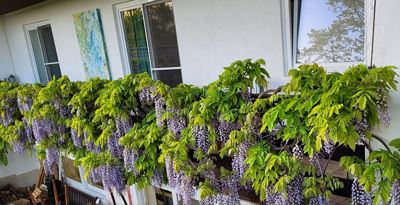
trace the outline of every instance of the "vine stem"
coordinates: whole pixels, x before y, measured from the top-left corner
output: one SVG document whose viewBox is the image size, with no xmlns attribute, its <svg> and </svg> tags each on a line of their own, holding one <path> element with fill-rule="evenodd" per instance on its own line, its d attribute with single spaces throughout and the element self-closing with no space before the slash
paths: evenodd
<svg viewBox="0 0 400 205">
<path fill-rule="evenodd" d="M 271 95 L 279 93 L 282 89 L 282 86 L 277 87 L 279 88 L 273 89 L 269 89 L 264 91 L 259 94 L 258 99 L 265 98 L 263 97 L 268 97 L 270 96 L 269 93 L 273 94 Z"/>
<path fill-rule="evenodd" d="M 326 175 L 325 174 L 329 164 L 334 152 L 335 152 L 337 148 L 335 147 L 332 151 L 327 162 L 323 171 L 322 175 Z"/>
<path fill-rule="evenodd" d="M 392 154 L 392 152 L 390 148 L 383 140 L 383 139 L 373 134 L 372 133 L 372 138 L 373 138 L 379 141 L 387 150 L 388 151 Z"/>
</svg>

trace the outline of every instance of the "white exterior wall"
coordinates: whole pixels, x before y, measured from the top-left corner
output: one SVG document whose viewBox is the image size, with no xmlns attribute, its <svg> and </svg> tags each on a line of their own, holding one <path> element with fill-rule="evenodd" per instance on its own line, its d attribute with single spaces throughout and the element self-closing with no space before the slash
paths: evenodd
<svg viewBox="0 0 400 205">
<path fill-rule="evenodd" d="M 3 21 L 2 17 L 0 15 L 0 80 L 1 80 L 7 77 L 11 74 L 14 74 L 9 47 L 7 40 L 7 38 L 4 30 Z"/>
<path fill-rule="evenodd" d="M 39 169 L 39 164 L 38 160 L 34 157 L 27 154 L 23 154 L 19 155 L 15 153 L 10 153 L 9 152 L 8 157 L 9 165 L 5 166 L 0 165 L 0 179 L 5 178 L 3 177 L 17 176 L 22 175 L 35 170 Z M 27 186 L 31 186 L 34 182 L 35 184 L 36 176 L 33 176 L 33 178 L 26 181 L 16 181 L 16 186 L 21 186 L 19 187 Z M 1 184 L 1 179 L 0 182 Z"/>
<path fill-rule="evenodd" d="M 174 10 L 182 70 L 183 79 L 185 83 L 200 85 L 205 85 L 217 79 L 219 74 L 223 71 L 223 67 L 228 65 L 236 60 L 250 58 L 255 59 L 262 58 L 266 60 L 267 64 L 267 68 L 271 75 L 271 80 L 273 84 L 281 84 L 284 80 L 283 43 L 281 28 L 281 24 L 280 5 L 279 0 L 254 0 L 250 1 L 246 0 L 174 0 Z"/>
<path fill-rule="evenodd" d="M 31 83 L 35 81 L 27 43 L 24 30 L 24 25 L 47 20 L 51 25 L 57 52 L 62 74 L 69 76 L 71 80 L 84 80 L 86 79 L 82 64 L 79 46 L 73 21 L 73 14 L 84 11 L 99 8 L 100 10 L 105 40 L 111 72 L 113 79 L 118 78 L 123 76 L 122 68 L 115 24 L 113 9 L 112 5 L 119 2 L 123 2 L 123 0 L 87 0 L 83 1 L 74 0 L 70 1 L 50 1 L 21 10 L 4 16 L 4 25 L 8 39 L 15 69 L 16 74 L 21 82 L 27 82 Z"/>
<path fill-rule="evenodd" d="M 375 29 L 373 57 L 373 64 L 377 66 L 393 65 L 400 68 L 400 41 L 399 37 L 400 33 L 400 24 L 397 22 L 400 17 L 400 1 L 391 0 L 389 1 L 383 1 L 377 0 L 376 8 Z M 391 96 L 389 105 L 392 118 L 392 125 L 388 128 L 382 128 L 377 131 L 379 136 L 383 137 L 387 144 L 391 139 L 400 137 L 399 131 L 400 115 L 400 92 L 396 91 L 391 93 Z M 379 142 L 375 143 L 375 147 L 382 145 Z M 400 90 L 400 84 L 398 84 L 398 89 Z M 400 77 L 396 79 L 400 82 Z M 396 73 L 400 74 L 399 69 Z"/>
</svg>

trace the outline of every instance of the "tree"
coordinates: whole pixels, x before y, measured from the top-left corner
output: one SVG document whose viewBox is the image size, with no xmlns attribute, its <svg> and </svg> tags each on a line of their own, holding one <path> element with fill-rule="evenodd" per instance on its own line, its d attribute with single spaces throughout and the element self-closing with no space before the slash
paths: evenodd
<svg viewBox="0 0 400 205">
<path fill-rule="evenodd" d="M 321 29 L 313 29 L 307 34 L 309 37 L 309 43 L 310 47 L 300 48 L 299 55 L 299 59 L 306 63 L 317 62 L 353 62 L 362 61 L 364 58 L 364 0 L 327 0 L 326 4 L 329 8 L 336 16 L 336 18 L 329 27 Z"/>
</svg>

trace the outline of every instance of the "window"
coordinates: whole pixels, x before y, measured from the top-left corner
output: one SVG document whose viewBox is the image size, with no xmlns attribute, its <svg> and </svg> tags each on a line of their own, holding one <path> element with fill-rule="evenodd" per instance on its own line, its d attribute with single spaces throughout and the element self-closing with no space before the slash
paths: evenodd
<svg viewBox="0 0 400 205">
<path fill-rule="evenodd" d="M 75 181 L 81 183 L 81 178 L 80 174 L 79 169 L 78 167 L 74 165 L 74 161 L 72 159 L 62 156 L 61 159 L 64 172 L 65 176 L 66 177 Z"/>
<path fill-rule="evenodd" d="M 64 182 L 71 186 L 84 192 L 90 195 L 99 197 L 101 201 L 105 201 L 106 195 L 107 197 L 108 190 L 104 190 L 102 183 L 100 183 L 96 184 L 91 181 L 90 177 L 85 178 L 84 174 L 85 172 L 82 166 L 75 166 L 74 162 L 74 158 L 73 155 L 68 155 L 66 156 L 61 156 L 60 159 L 61 165 L 59 171 L 59 176 L 61 176 L 62 177 Z"/>
<path fill-rule="evenodd" d="M 180 62 L 175 25 L 172 1 L 157 1 L 146 4 L 141 4 L 138 0 L 126 3 L 115 5 L 121 31 L 121 47 L 124 51 L 123 54 L 126 68 L 125 73 L 140 73 L 147 72 L 152 75 L 155 79 L 159 80 L 171 86 L 175 86 L 182 82 L 182 77 L 180 67 Z"/>
<path fill-rule="evenodd" d="M 285 16 L 291 15 L 289 26 L 292 31 L 286 38 L 290 38 L 292 54 L 287 58 L 292 59 L 292 65 L 307 63 L 318 63 L 327 66 L 337 66 L 339 65 L 346 66 L 365 62 L 364 47 L 365 26 L 364 17 L 364 0 L 354 0 L 350 1 L 344 0 L 289 0 L 285 4 L 289 11 L 286 11 Z"/>
<path fill-rule="evenodd" d="M 38 23 L 40 24 L 35 24 L 26 26 L 27 37 L 29 44 L 33 61 L 33 64 L 36 69 L 35 73 L 38 82 L 46 83 L 52 79 L 61 77 L 61 73 L 57 54 L 52 32 L 50 24 L 42 24 Z"/>
</svg>

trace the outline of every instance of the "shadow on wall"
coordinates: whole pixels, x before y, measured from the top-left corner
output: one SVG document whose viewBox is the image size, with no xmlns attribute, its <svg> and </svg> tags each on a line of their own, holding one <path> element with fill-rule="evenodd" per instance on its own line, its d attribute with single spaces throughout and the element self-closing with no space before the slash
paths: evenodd
<svg viewBox="0 0 400 205">
<path fill-rule="evenodd" d="M 12 184 L 15 187 L 24 187 L 31 186 L 36 183 L 36 179 L 40 170 L 36 169 L 31 171 L 18 175 L 15 174 L 1 178 L 0 179 L 0 187 L 2 187 L 8 184 Z"/>
</svg>

